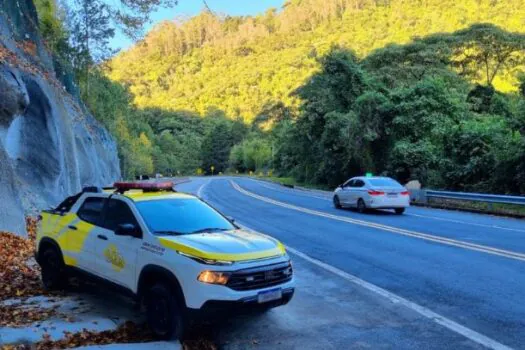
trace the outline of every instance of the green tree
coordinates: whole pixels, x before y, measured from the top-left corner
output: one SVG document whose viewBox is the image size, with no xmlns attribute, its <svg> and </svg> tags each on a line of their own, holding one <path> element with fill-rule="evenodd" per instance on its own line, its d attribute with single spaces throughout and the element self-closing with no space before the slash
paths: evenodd
<svg viewBox="0 0 525 350">
<path fill-rule="evenodd" d="M 348 113 L 352 108 L 356 100 L 368 87 L 366 75 L 360 66 L 358 60 L 354 54 L 345 50 L 334 48 L 321 60 L 322 70 L 307 81 L 296 93 L 303 101 L 301 108 L 302 115 L 296 120 L 293 141 L 295 147 L 288 149 L 296 155 L 288 154 L 286 158 L 294 158 L 293 163 L 297 165 L 291 171 L 303 181 L 325 183 L 332 181 L 334 172 L 341 169 L 334 168 L 334 164 L 326 156 L 328 143 L 322 141 L 326 125 L 332 117 Z"/>
<path fill-rule="evenodd" d="M 115 30 L 111 26 L 111 17 L 109 7 L 103 2 L 99 0 L 76 0 L 77 6 L 72 13 L 71 22 L 71 40 L 74 52 L 73 57 L 72 64 L 77 73 L 77 78 L 81 84 L 83 84 L 82 88 L 85 98 L 88 98 L 90 89 L 89 82 L 90 75 L 89 72 L 93 65 L 106 59 L 113 53 L 109 46 L 109 41 L 115 34 Z"/>
<path fill-rule="evenodd" d="M 268 140 L 259 138 L 248 138 L 240 144 L 236 145 L 231 149 L 230 156 L 230 166 L 234 169 L 242 172 L 250 170 L 253 171 L 267 169 L 270 167 L 271 163 L 272 152 L 270 143 Z"/>
<path fill-rule="evenodd" d="M 491 24 L 474 24 L 468 28 L 454 33 L 452 37 L 454 50 L 452 61 L 453 65 L 458 69 L 461 74 L 478 78 L 489 86 L 493 83 L 494 79 L 504 70 L 511 70 L 518 66 L 525 64 L 525 34 L 508 32 L 498 27 Z"/>
<path fill-rule="evenodd" d="M 202 148 L 201 152 L 202 156 L 202 167 L 206 173 L 212 173 L 211 167 L 214 166 L 214 173 L 223 172 L 228 168 L 228 164 L 230 152 L 232 145 L 232 140 L 230 132 L 230 127 L 226 121 L 221 120 L 221 121 L 215 123 L 205 136 L 202 142 Z"/>
</svg>

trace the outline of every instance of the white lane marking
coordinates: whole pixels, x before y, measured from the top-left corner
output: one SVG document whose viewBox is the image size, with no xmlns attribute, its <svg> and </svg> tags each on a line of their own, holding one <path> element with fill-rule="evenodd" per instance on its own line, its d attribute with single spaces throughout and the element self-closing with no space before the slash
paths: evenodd
<svg viewBox="0 0 525 350">
<path fill-rule="evenodd" d="M 512 228 L 504 227 L 496 225 L 492 225 L 469 222 L 454 219 L 444 218 L 434 216 L 417 214 L 409 213 L 404 214 L 410 216 L 425 218 L 441 221 L 451 222 L 466 225 L 470 225 L 480 227 L 488 227 L 486 228 L 505 230 L 517 232 L 525 232 L 525 230 L 521 229 Z M 316 196 L 311 194 L 306 191 L 294 189 L 289 189 L 290 192 L 295 191 L 301 192 L 302 195 L 327 201 L 332 201 L 329 198 Z M 262 183 L 262 181 L 251 179 L 253 181 L 259 182 L 261 186 L 278 191 L 279 189 Z"/>
<path fill-rule="evenodd" d="M 488 348 L 498 350 L 510 350 L 513 349 L 499 342 L 460 324 L 416 303 L 395 294 L 346 272 L 312 257 L 296 249 L 286 245 L 286 249 L 293 254 L 321 268 L 365 289 L 381 296 L 387 299 L 393 303 L 401 305 L 435 322 L 440 325 L 477 343 Z M 243 224 L 237 223 L 240 227 L 256 233 L 263 234 L 254 230 Z"/>
<path fill-rule="evenodd" d="M 410 213 L 408 213 L 404 215 L 407 215 L 417 217 L 433 219 L 433 220 L 446 221 L 460 224 L 476 226 L 481 227 L 485 227 L 494 229 L 498 229 L 519 232 L 525 232 L 525 230 L 505 227 L 500 226 L 496 225 L 481 224 L 477 223 L 467 222 L 459 220 L 451 219 L 447 218 L 443 218 L 432 216 L 416 214 Z"/>
<path fill-rule="evenodd" d="M 201 198 L 202 200 L 202 193 L 204 189 L 209 183 L 210 182 L 212 181 L 210 180 L 208 181 L 207 181 L 200 186 L 197 192 L 197 197 Z"/>
<path fill-rule="evenodd" d="M 315 198 L 328 201 L 333 201 L 329 198 L 323 197 L 313 195 L 307 191 L 295 188 L 290 188 L 282 187 L 284 186 L 278 184 L 270 185 L 266 183 L 263 181 L 255 179 L 249 179 L 251 180 L 266 188 L 271 189 L 275 191 L 282 192 L 301 192 L 304 196 L 309 197 Z"/>
<path fill-rule="evenodd" d="M 462 325 L 439 314 L 429 309 L 390 292 L 386 290 L 330 265 L 309 256 L 291 247 L 287 246 L 287 250 L 300 257 L 320 267 L 337 275 L 342 278 L 388 299 L 393 303 L 402 305 L 437 323 L 454 332 L 460 334 L 469 339 L 488 348 L 502 350 L 511 348 L 501 343 Z"/>
<path fill-rule="evenodd" d="M 315 196 L 308 193 L 304 193 L 307 191 L 305 191 L 294 189 L 286 189 L 290 192 L 302 192 L 302 195 L 308 197 L 319 199 L 332 202 L 332 200 L 328 198 L 324 197 Z M 275 187 L 266 184 L 260 183 L 258 184 L 266 188 L 271 189 L 275 191 L 282 192 L 286 192 L 286 190 L 279 189 Z M 252 180 L 254 181 L 259 182 L 261 181 L 256 180 Z"/>
<path fill-rule="evenodd" d="M 390 232 L 397 234 L 416 238 L 466 249 L 499 256 L 521 261 L 525 261 L 525 254 L 492 247 L 483 245 L 476 244 L 438 236 L 398 228 L 381 224 L 374 223 L 331 214 L 319 211 L 301 207 L 278 201 L 252 193 L 242 188 L 233 181 L 230 181 L 233 187 L 238 191 L 246 195 L 262 201 L 282 207 L 313 215 L 353 224 L 377 229 Z"/>
</svg>

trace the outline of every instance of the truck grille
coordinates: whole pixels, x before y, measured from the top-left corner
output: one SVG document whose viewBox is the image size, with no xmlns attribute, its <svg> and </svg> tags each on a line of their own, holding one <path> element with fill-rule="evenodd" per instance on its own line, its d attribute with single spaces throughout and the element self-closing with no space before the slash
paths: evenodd
<svg viewBox="0 0 525 350">
<path fill-rule="evenodd" d="M 231 289 L 239 291 L 251 290 L 274 286 L 288 282 L 292 279 L 293 271 L 290 262 L 285 262 L 283 263 L 275 264 L 259 267 L 240 270 L 233 272 L 226 285 Z"/>
</svg>

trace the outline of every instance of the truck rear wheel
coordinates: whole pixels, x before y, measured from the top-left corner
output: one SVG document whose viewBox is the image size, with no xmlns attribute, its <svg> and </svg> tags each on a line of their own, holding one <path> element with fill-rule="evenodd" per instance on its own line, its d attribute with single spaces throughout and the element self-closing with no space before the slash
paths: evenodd
<svg viewBox="0 0 525 350">
<path fill-rule="evenodd" d="M 166 340 L 180 339 L 184 331 L 184 323 L 183 310 L 178 301 L 174 292 L 169 287 L 162 283 L 157 283 L 150 288 L 146 296 L 145 302 L 148 322 L 150 328 L 158 338 Z"/>
<path fill-rule="evenodd" d="M 67 284 L 67 280 L 68 278 L 65 269 L 65 265 L 61 256 L 55 247 L 48 246 L 50 247 L 45 247 L 40 259 L 41 273 L 42 282 L 46 290 L 56 290 L 63 289 Z"/>
</svg>

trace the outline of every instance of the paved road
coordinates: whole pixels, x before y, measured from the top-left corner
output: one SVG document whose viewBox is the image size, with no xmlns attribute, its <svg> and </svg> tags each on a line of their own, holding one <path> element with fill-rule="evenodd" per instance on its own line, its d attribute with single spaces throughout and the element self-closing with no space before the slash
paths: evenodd
<svg viewBox="0 0 525 350">
<path fill-rule="evenodd" d="M 411 207 L 404 216 L 397 216 L 384 211 L 362 214 L 347 210 L 334 210 L 329 197 L 321 193 L 295 190 L 247 178 L 216 177 L 212 178 L 195 178 L 189 183 L 178 186 L 180 190 L 198 194 L 221 211 L 252 229 L 272 235 L 290 247 L 326 265 L 324 269 L 334 269 L 340 278 L 345 274 L 363 280 L 368 291 L 379 288 L 374 297 L 364 300 L 359 306 L 365 311 L 379 299 L 394 295 L 401 298 L 406 309 L 424 315 L 430 325 L 398 335 L 397 341 L 385 346 L 402 348 L 427 346 L 434 349 L 445 338 L 451 348 L 471 348 L 480 344 L 500 348 L 504 345 L 513 348 L 525 348 L 525 221 L 467 213 Z M 339 292 L 342 297 L 352 290 L 342 287 Z M 445 329 L 442 334 L 436 332 L 436 327 Z M 385 308 L 385 319 L 392 313 Z M 391 294 L 381 295 L 383 289 Z"/>
</svg>

